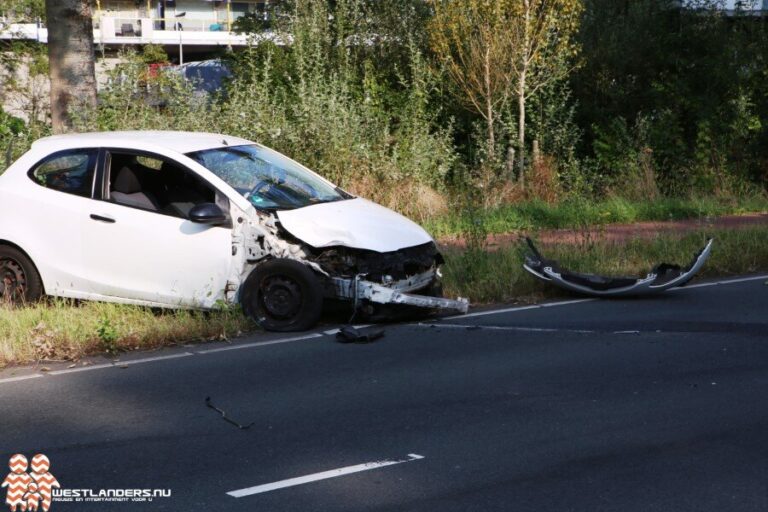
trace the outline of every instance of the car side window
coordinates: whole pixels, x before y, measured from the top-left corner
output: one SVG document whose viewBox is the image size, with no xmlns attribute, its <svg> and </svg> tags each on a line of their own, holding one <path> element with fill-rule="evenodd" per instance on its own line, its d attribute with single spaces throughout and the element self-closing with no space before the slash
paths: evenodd
<svg viewBox="0 0 768 512">
<path fill-rule="evenodd" d="M 159 156 L 119 151 L 110 151 L 107 160 L 109 191 L 108 200 L 122 205 L 187 219 L 192 208 L 202 203 L 219 203 L 216 190 L 191 171 L 173 161 Z"/>
<path fill-rule="evenodd" d="M 88 198 L 92 197 L 94 177 L 98 153 L 98 149 L 78 149 L 54 154 L 42 162 L 30 173 L 30 177 L 41 186 L 66 193 Z"/>
</svg>

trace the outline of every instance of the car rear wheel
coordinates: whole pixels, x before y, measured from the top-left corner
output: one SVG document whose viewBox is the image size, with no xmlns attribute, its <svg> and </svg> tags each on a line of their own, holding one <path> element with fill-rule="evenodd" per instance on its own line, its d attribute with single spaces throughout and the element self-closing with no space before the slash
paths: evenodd
<svg viewBox="0 0 768 512">
<path fill-rule="evenodd" d="M 323 296 L 321 286 L 317 277 L 309 267 L 294 260 L 282 259 L 272 259 L 258 266 L 245 281 L 241 295 L 241 302 L 244 312 L 266 330 L 282 332 L 301 331 L 309 329 L 317 323 L 322 312 Z"/>
<path fill-rule="evenodd" d="M 17 249 L 9 246 L 0 246 L 0 303 L 17 305 L 34 302 L 40 299 L 43 293 L 42 281 L 34 265 L 26 255 Z"/>
</svg>

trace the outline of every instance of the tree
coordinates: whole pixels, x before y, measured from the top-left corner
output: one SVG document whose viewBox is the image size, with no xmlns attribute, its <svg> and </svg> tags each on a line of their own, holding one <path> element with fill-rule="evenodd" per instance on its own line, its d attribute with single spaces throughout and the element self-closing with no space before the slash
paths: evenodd
<svg viewBox="0 0 768 512">
<path fill-rule="evenodd" d="M 47 20 L 56 20 L 48 23 L 48 44 L 51 87 L 51 114 L 54 133 L 68 132 L 73 126 L 72 112 L 77 108 L 84 107 L 95 108 L 97 100 L 92 14 L 91 0 L 45 0 Z"/>
<path fill-rule="evenodd" d="M 0 16 L 6 17 L 12 22 L 18 23 L 29 22 L 35 22 L 45 17 L 45 11 L 44 0 L 3 0 L 0 4 Z"/>
<path fill-rule="evenodd" d="M 496 139 L 495 124 L 511 94 L 515 68 L 511 59 L 512 41 L 508 28 L 514 17 L 514 0 L 479 0 L 468 2 L 453 0 L 434 0 L 435 15 L 429 26 L 429 31 L 432 49 L 445 68 L 449 76 L 456 86 L 455 92 L 459 100 L 467 107 L 481 116 L 485 120 L 488 154 L 496 155 Z"/>
<path fill-rule="evenodd" d="M 526 111 L 527 101 L 548 84 L 565 78 L 574 69 L 570 63 L 578 50 L 578 44 L 574 37 L 579 27 L 583 6 L 581 0 L 515 0 L 515 13 L 508 28 L 512 40 L 511 63 L 516 84 L 516 97 L 518 105 L 518 129 L 519 171 L 518 178 L 523 185 L 525 177 Z"/>
</svg>

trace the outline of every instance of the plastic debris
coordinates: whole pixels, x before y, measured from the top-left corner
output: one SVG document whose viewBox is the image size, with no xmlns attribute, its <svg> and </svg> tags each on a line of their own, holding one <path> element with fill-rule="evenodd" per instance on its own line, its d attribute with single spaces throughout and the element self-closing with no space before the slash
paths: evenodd
<svg viewBox="0 0 768 512">
<path fill-rule="evenodd" d="M 243 425 L 233 420 L 227 416 L 226 412 L 218 408 L 212 404 L 210 397 L 206 397 L 205 402 L 207 407 L 212 409 L 219 413 L 224 420 L 229 423 L 235 426 L 239 429 L 244 430 L 251 428 L 255 423 L 255 421 L 247 425 Z"/>
<path fill-rule="evenodd" d="M 377 330 L 366 333 L 352 326 L 345 326 L 340 329 L 336 336 L 337 340 L 341 343 L 354 343 L 363 344 L 372 342 L 381 338 L 385 335 L 385 330 Z"/>
</svg>

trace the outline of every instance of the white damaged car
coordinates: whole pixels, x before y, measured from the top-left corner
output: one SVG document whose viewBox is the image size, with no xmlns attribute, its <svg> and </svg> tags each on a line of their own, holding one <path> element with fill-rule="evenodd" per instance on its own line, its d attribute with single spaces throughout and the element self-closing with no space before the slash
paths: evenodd
<svg viewBox="0 0 768 512">
<path fill-rule="evenodd" d="M 318 321 L 325 299 L 349 301 L 360 312 L 372 318 L 398 308 L 440 309 L 467 312 L 468 301 L 443 299 L 438 274 L 442 259 L 432 238 L 421 227 L 397 213 L 346 192 L 286 156 L 251 141 L 225 135 L 178 132 L 113 132 L 55 136 L 42 139 L 0 176 L 0 301 L 33 301 L 44 295 L 170 308 L 213 308 L 222 303 L 237 303 L 266 329 L 284 331 L 309 329 Z"/>
</svg>

